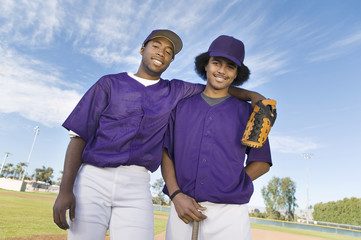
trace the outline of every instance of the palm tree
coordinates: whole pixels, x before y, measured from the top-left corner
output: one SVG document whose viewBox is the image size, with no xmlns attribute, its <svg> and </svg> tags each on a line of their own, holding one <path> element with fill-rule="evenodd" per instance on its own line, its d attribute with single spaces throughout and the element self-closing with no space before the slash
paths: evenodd
<svg viewBox="0 0 361 240">
<path fill-rule="evenodd" d="M 42 168 L 37 168 L 36 167 L 35 172 L 32 176 L 36 179 L 34 180 L 39 181 L 45 182 L 51 184 L 52 184 L 53 172 L 54 171 L 52 167 L 45 168 L 45 166 L 42 166 Z"/>
<path fill-rule="evenodd" d="M 3 166 L 3 169 L 1 173 L 0 177 L 6 177 L 8 174 L 8 164 L 7 164 Z"/>
<path fill-rule="evenodd" d="M 6 178 L 11 177 L 13 176 L 14 172 L 13 164 L 11 163 L 6 163 L 8 164 L 4 165 L 2 173 L 2 176 Z"/>
<path fill-rule="evenodd" d="M 26 163 L 22 162 L 21 162 L 17 164 L 15 169 L 14 172 L 14 174 L 15 172 L 14 177 L 17 177 L 19 180 L 21 176 L 21 172 L 22 173 L 24 169 L 23 169 L 26 165 Z"/>
</svg>

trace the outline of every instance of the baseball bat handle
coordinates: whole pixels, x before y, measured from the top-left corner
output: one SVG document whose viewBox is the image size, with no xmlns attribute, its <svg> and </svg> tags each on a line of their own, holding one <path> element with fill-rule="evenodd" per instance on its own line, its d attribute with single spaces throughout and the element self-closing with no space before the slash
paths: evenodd
<svg viewBox="0 0 361 240">
<path fill-rule="evenodd" d="M 192 240 L 196 240 L 198 239 L 199 223 L 200 222 L 194 221 L 193 223 L 192 236 Z"/>
</svg>

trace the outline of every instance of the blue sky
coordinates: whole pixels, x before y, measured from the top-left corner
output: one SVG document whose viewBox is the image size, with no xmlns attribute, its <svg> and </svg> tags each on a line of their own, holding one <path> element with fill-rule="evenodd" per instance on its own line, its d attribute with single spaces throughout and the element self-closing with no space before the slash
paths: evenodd
<svg viewBox="0 0 361 240">
<path fill-rule="evenodd" d="M 56 179 L 63 167 L 64 156 L 69 139 L 61 124 L 88 88 L 103 75 L 125 71 L 136 72 L 141 58 L 139 52 L 142 42 L 152 29 L 169 27 L 183 38 L 184 48 L 162 77 L 167 79 L 176 78 L 196 83 L 203 82 L 195 73 L 193 64 L 195 56 L 207 50 L 210 43 L 218 36 L 224 34 L 243 40 L 246 50 L 245 64 L 251 69 L 251 78 L 242 87 L 260 92 L 267 97 L 277 99 L 278 117 L 270 135 L 274 167 L 266 175 L 255 181 L 255 191 L 250 206 L 264 206 L 260 190 L 273 177 L 289 177 L 296 182 L 298 203 L 301 209 L 306 206 L 307 175 L 307 161 L 302 157 L 302 153 L 314 153 L 309 162 L 309 198 L 311 204 L 340 200 L 346 197 L 361 197 L 360 119 L 361 61 L 361 1 L 355 0 L 337 1 L 332 0 L 304 1 L 273 0 L 255 1 L 188 0 L 180 1 L 114 1 L 45 1 L 35 0 L 23 1 L 1 0 L 0 8 L 0 160 L 4 158 L 4 152 L 11 152 L 6 162 L 15 164 L 27 160 L 34 137 L 34 127 L 39 126 L 40 130 L 31 157 L 29 170 L 32 174 L 35 168 L 44 166 L 54 168 Z M 152 175 L 152 181 L 162 176 L 158 171 Z"/>
</svg>

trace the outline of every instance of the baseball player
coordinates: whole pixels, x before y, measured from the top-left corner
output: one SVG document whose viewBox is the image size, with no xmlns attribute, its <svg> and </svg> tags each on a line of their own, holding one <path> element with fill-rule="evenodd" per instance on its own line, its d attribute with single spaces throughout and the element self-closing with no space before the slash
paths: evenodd
<svg viewBox="0 0 361 240">
<path fill-rule="evenodd" d="M 232 239 L 247 240 L 252 239 L 247 205 L 253 192 L 253 181 L 267 172 L 272 164 L 268 138 L 262 147 L 249 149 L 240 142 L 248 120 L 253 110 L 250 104 L 230 96 L 227 91 L 231 85 L 240 85 L 249 78 L 249 69 L 243 64 L 244 56 L 244 46 L 241 41 L 229 36 L 222 35 L 213 41 L 207 52 L 198 56 L 195 61 L 196 71 L 202 78 L 207 80 L 206 88 L 203 92 L 181 101 L 172 112 L 169 127 L 165 139 L 162 164 L 162 172 L 166 185 L 164 192 L 169 195 L 172 201 L 166 235 L 166 240 L 191 239 L 193 221 L 199 221 L 198 239 L 214 240 L 225 239 Z"/>
<path fill-rule="evenodd" d="M 103 240 L 109 228 L 111 239 L 125 239 L 142 240 L 153 239 L 154 233 L 152 197 L 150 190 L 150 176 L 148 171 L 153 172 L 159 167 L 161 161 L 163 137 L 167 127 L 170 112 L 180 100 L 203 91 L 204 86 L 199 84 L 193 84 L 178 80 L 169 81 L 160 78 L 161 74 L 165 71 L 175 56 L 182 49 L 182 42 L 178 35 L 169 30 L 153 30 L 144 41 L 140 51 L 142 58 L 138 71 L 134 74 L 125 72 L 103 76 L 87 91 L 78 104 L 62 125 L 70 131 L 71 139 L 65 156 L 64 171 L 59 193 L 53 208 L 54 221 L 61 229 L 68 229 L 68 239 L 82 239 Z M 255 100 L 263 97 L 259 94 L 240 89 L 234 89 L 235 93 L 245 100 Z M 67 223 L 66 214 L 68 209 L 71 222 Z"/>
</svg>

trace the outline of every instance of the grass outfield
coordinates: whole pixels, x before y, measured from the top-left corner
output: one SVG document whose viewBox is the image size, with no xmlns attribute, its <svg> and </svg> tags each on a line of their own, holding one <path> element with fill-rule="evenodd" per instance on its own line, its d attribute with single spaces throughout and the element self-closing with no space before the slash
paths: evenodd
<svg viewBox="0 0 361 240">
<path fill-rule="evenodd" d="M 0 239 L 31 236 L 36 235 L 63 235 L 67 233 L 63 230 L 59 229 L 53 222 L 52 215 L 52 209 L 56 194 L 52 193 L 37 193 L 19 192 L 4 190 L 0 189 Z M 313 231 L 272 226 L 256 224 L 251 224 L 251 228 L 282 232 L 306 236 L 317 237 L 327 240 L 357 240 L 361 238 L 344 236 L 344 235 L 331 234 Z M 165 231 L 167 222 L 166 219 L 155 218 L 155 233 L 157 234 Z M 168 212 L 155 211 L 155 214 L 160 215 L 168 215 Z M 8 194 L 15 194 L 19 196 L 10 195 Z"/>
<path fill-rule="evenodd" d="M 0 239 L 31 236 L 36 235 L 62 235 L 66 234 L 66 231 L 60 229 L 53 223 L 52 210 L 53 204 L 57 195 L 53 193 L 21 192 L 11 191 L 0 189 Z M 167 220 L 155 218 L 155 233 L 157 234 L 163 232 L 166 228 Z M 20 196 L 8 195 L 10 194 L 15 194 Z M 161 214 L 160 212 L 155 214 Z"/>
<path fill-rule="evenodd" d="M 0 228 L 0 235 L 2 238 L 19 237 L 48 234 L 65 234 L 66 232 L 60 229 L 53 223 L 52 212 L 53 201 L 50 200 L 56 198 L 56 194 L 28 193 L 8 191 L 0 190 L 0 217 L 1 221 Z M 49 200 L 40 200 L 9 195 L 3 194 L 5 192 L 24 195 L 25 196 L 29 196 L 45 198 L 49 198 Z"/>
<path fill-rule="evenodd" d="M 326 240 L 360 240 L 360 238 L 356 237 L 345 236 L 345 235 L 327 233 L 315 231 L 305 230 L 292 228 L 280 227 L 268 225 L 266 225 L 251 223 L 251 228 L 254 229 L 260 229 L 264 230 L 281 232 L 286 233 L 304 236 L 322 238 Z"/>
</svg>

